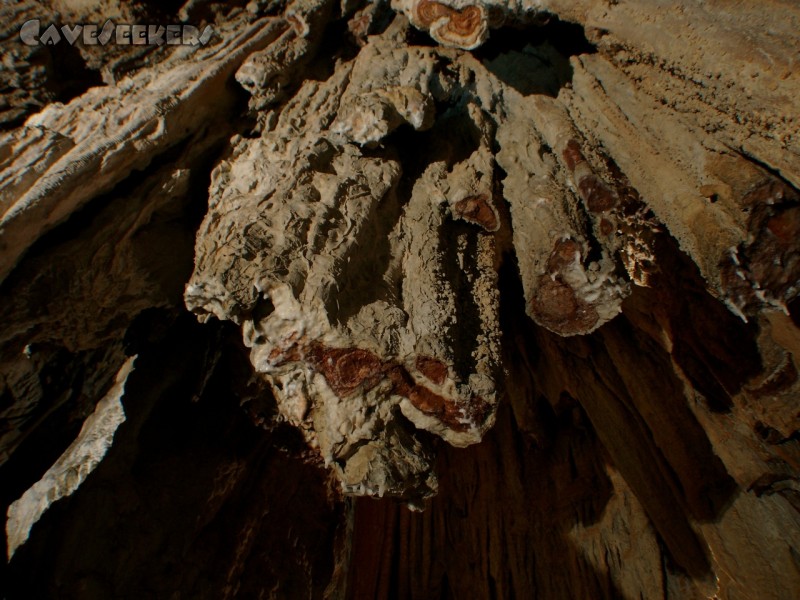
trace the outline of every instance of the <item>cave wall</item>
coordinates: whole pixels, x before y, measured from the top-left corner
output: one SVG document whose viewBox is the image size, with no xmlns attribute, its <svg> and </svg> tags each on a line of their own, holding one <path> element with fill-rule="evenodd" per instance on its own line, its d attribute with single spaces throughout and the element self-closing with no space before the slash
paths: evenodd
<svg viewBox="0 0 800 600">
<path fill-rule="evenodd" d="M 0 128 L 0 495 L 4 515 L 43 476 L 71 493 L 40 500 L 46 510 L 25 537 L 9 524 L 4 537 L 14 553 L 0 574 L 7 598 L 252 598 L 792 598 L 800 593 L 800 153 L 795 45 L 800 13 L 794 2 L 648 2 L 446 0 L 134 3 L 52 1 L 3 4 Z M 24 46 L 16 35 L 24 21 L 101 22 L 110 17 L 120 22 L 179 21 L 213 25 L 215 36 L 208 46 Z M 103 398 L 116 389 L 125 417 L 94 469 L 58 469 Z"/>
</svg>

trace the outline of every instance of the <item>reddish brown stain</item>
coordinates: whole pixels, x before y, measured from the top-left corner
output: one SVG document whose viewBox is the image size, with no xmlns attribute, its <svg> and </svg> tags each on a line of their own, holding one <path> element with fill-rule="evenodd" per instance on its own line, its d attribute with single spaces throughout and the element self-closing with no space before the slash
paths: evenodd
<svg viewBox="0 0 800 600">
<path fill-rule="evenodd" d="M 771 204 L 778 203 L 793 195 L 792 190 L 782 182 L 774 180 L 770 180 L 760 184 L 744 195 L 741 204 L 745 206 L 754 206 L 762 204 Z"/>
<path fill-rule="evenodd" d="M 286 20 L 291 24 L 295 31 L 299 33 L 303 31 L 303 24 L 298 17 L 293 15 L 289 15 Z"/>
<path fill-rule="evenodd" d="M 476 6 L 468 6 L 460 10 L 454 9 L 433 0 L 421 0 L 416 6 L 416 16 L 422 26 L 428 27 L 438 20 L 444 17 L 450 19 L 445 29 L 462 37 L 466 37 L 472 34 L 480 26 L 482 19 L 482 11 Z"/>
<path fill-rule="evenodd" d="M 414 406 L 426 414 L 436 416 L 440 418 L 447 414 L 449 404 L 445 398 L 422 386 L 414 386 L 409 393 L 409 399 Z"/>
<path fill-rule="evenodd" d="M 571 287 L 565 283 L 558 280 L 553 280 L 548 276 L 544 276 L 540 281 L 540 285 L 534 300 L 534 307 L 537 313 L 547 320 L 553 322 L 563 321 L 575 316 L 578 306 L 577 300 Z"/>
<path fill-rule="evenodd" d="M 469 422 L 483 423 L 491 411 L 491 406 L 478 397 L 473 397 L 467 407 L 461 407 L 455 402 L 444 397 L 415 382 L 405 368 L 399 365 L 394 365 L 388 372 L 389 377 L 393 384 L 395 393 L 408 399 L 413 406 L 425 414 L 435 418 L 452 430 L 458 432 L 463 432 L 470 428 Z"/>
<path fill-rule="evenodd" d="M 577 183 L 580 194 L 591 212 L 601 212 L 610 210 L 616 206 L 617 200 L 615 196 L 596 174 L 592 173 L 580 178 Z M 570 139 L 562 152 L 562 156 L 568 168 L 573 174 L 577 165 L 587 161 L 581 151 L 580 146 L 576 140 Z"/>
<path fill-rule="evenodd" d="M 277 347 L 272 350 L 268 356 L 269 362 L 275 365 L 281 365 L 290 362 L 300 361 L 302 348 L 302 344 L 295 343 L 297 336 L 296 334 L 292 334 L 284 343 L 282 347 Z"/>
<path fill-rule="evenodd" d="M 387 375 L 392 383 L 394 392 L 399 395 L 404 397 L 408 397 L 412 389 L 416 383 L 405 368 L 400 365 L 394 364 L 387 370 Z"/>
<path fill-rule="evenodd" d="M 617 201 L 615 196 L 595 174 L 591 174 L 581 178 L 578 183 L 579 191 L 589 210 L 593 212 L 601 212 L 610 210 L 616 206 Z"/>
<path fill-rule="evenodd" d="M 463 422 L 465 415 L 463 411 L 454 403 L 422 386 L 416 385 L 409 393 L 408 398 L 412 405 L 425 414 L 436 418 L 453 431 L 460 432 L 466 431 L 470 427 Z"/>
<path fill-rule="evenodd" d="M 470 402 L 465 411 L 470 420 L 475 423 L 484 423 L 488 419 L 492 412 L 492 405 L 484 400 L 482 397 L 475 395 L 471 397 Z"/>
<path fill-rule="evenodd" d="M 614 225 L 609 219 L 603 218 L 600 223 L 600 230 L 602 235 L 608 236 L 612 234 L 614 230 Z"/>
<path fill-rule="evenodd" d="M 555 281 L 548 275 L 543 275 L 539 280 L 539 285 L 534 296 L 531 301 L 531 310 L 537 321 L 552 330 L 563 335 L 569 335 L 588 331 L 597 323 L 599 316 L 595 308 L 577 298 L 572 288 L 557 277 Z"/>
<path fill-rule="evenodd" d="M 383 362 L 375 355 L 369 351 L 357 348 L 329 348 L 317 343 L 312 343 L 305 356 L 325 378 L 328 383 L 337 395 L 343 396 L 351 393 L 357 388 L 364 385 L 366 389 L 370 389 L 379 383 L 383 376 Z"/>
<path fill-rule="evenodd" d="M 769 180 L 756 187 L 742 199 L 742 204 L 748 206 L 750 214 L 747 225 L 748 240 L 737 248 L 735 261 L 727 252 L 719 261 L 721 282 L 727 296 L 746 314 L 755 314 L 763 305 L 765 297 L 783 302 L 791 301 L 794 288 L 800 278 L 800 205 L 800 195 L 781 181 Z"/>
<path fill-rule="evenodd" d="M 446 30 L 453 32 L 462 37 L 467 37 L 476 31 L 480 26 L 482 19 L 482 11 L 476 6 L 469 6 L 459 11 L 454 11 Z"/>
<path fill-rule="evenodd" d="M 497 230 L 499 223 L 495 212 L 486 195 L 477 195 L 475 196 L 470 196 L 459 201 L 454 204 L 454 213 L 459 217 L 467 221 L 478 225 L 482 227 L 487 231 L 492 232 Z"/>
<path fill-rule="evenodd" d="M 570 139 L 567 143 L 565 148 L 562 153 L 564 160 L 570 171 L 574 171 L 576 165 L 586 161 L 580 149 L 580 146 L 576 140 Z"/>
<path fill-rule="evenodd" d="M 580 255 L 581 251 L 581 245 L 576 241 L 572 239 L 562 239 L 557 241 L 551 254 L 548 259 L 547 266 L 549 272 L 559 272 L 574 262 L 577 254 Z"/>
<path fill-rule="evenodd" d="M 383 361 L 372 352 L 358 348 L 332 348 L 318 342 L 313 342 L 305 347 L 295 346 L 288 351 L 278 351 L 276 358 L 283 354 L 286 362 L 300 360 L 302 355 L 325 379 L 332 390 L 341 397 L 351 394 L 360 388 L 368 391 L 387 378 L 391 381 L 394 393 L 407 398 L 419 411 L 436 418 L 453 431 L 462 432 L 469 429 L 471 425 L 461 422 L 467 420 L 479 424 L 484 422 L 492 412 L 492 406 L 476 395 L 464 406 L 459 402 L 444 397 L 417 383 L 404 366 L 392 361 Z M 435 383 L 442 384 L 447 376 L 447 364 L 432 357 L 419 357 L 414 361 L 418 370 Z"/>
<path fill-rule="evenodd" d="M 270 363 L 277 365 L 285 364 L 287 362 L 295 362 L 299 357 L 296 348 L 285 349 L 279 348 L 274 348 L 270 353 L 268 358 L 269 358 Z"/>
<path fill-rule="evenodd" d="M 443 384 L 446 378 L 448 370 L 446 365 L 441 361 L 436 358 L 421 356 L 416 358 L 415 365 L 417 369 L 427 378 L 434 383 L 438 385 Z"/>
<path fill-rule="evenodd" d="M 767 223 L 767 227 L 772 234 L 777 238 L 779 242 L 786 244 L 790 243 L 797 244 L 800 239 L 800 208 L 793 208 L 787 210 L 776 216 L 771 217 Z"/>
<path fill-rule="evenodd" d="M 421 0 L 416 6 L 416 14 L 417 18 L 423 26 L 428 27 L 437 20 L 443 17 L 449 17 L 454 10 L 438 2 L 430 0 Z"/>
</svg>

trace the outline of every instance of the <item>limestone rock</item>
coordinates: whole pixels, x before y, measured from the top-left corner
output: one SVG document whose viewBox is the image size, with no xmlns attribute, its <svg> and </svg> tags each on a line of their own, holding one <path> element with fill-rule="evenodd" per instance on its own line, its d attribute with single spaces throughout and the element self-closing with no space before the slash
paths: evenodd
<svg viewBox="0 0 800 600">
<path fill-rule="evenodd" d="M 199 56 L 193 56 L 194 47 L 184 47 L 151 70 L 145 70 L 113 87 L 95 87 L 66 105 L 52 104 L 27 120 L 24 126 L 0 138 L 0 156 L 4 157 L 4 168 L 15 174 L 33 167 L 41 172 L 35 179 L 17 175 L 5 181 L 1 192 L 4 203 L 0 227 L 2 258 L 0 262 L 0 278 L 4 278 L 36 239 L 96 196 L 109 191 L 132 172 L 147 166 L 154 155 L 186 138 L 201 125 L 217 117 L 232 98 L 221 92 L 222 85 L 248 55 L 273 40 L 282 28 L 276 20 L 267 18 L 246 27 L 220 44 L 196 51 Z M 206 102 L 209 95 L 217 95 L 215 102 Z M 33 154 L 37 164 L 30 164 Z"/>
<path fill-rule="evenodd" d="M 269 377 L 284 417 L 306 431 L 309 440 L 337 470 L 346 491 L 383 495 L 386 490 L 405 495 L 403 480 L 393 481 L 392 472 L 427 473 L 431 468 L 420 451 L 410 452 L 413 436 L 396 434 L 392 423 L 401 414 L 418 428 L 431 431 L 458 445 L 478 442 L 492 422 L 499 362 L 498 297 L 496 287 L 496 242 L 478 226 L 459 226 L 450 215 L 447 196 L 440 188 L 446 177 L 445 163 L 432 164 L 409 189 L 400 190 L 401 166 L 393 155 L 366 155 L 358 146 L 377 142 L 395 126 L 395 114 L 420 129 L 433 115 L 415 117 L 415 111 L 432 110 L 426 65 L 432 65 L 432 55 L 414 61 L 393 43 L 374 41 L 375 48 L 353 66 L 342 66 L 326 84 L 306 83 L 259 140 L 239 140 L 232 159 L 221 164 L 213 176 L 209 213 L 198 237 L 196 271 L 186 289 L 186 305 L 200 316 L 210 315 L 240 323 L 255 368 Z M 393 96 L 372 94 L 372 69 L 382 69 L 398 83 Z M 353 107 L 371 102 L 382 108 L 361 112 Z M 377 236 L 384 239 L 377 248 L 368 248 Z M 371 468 L 358 466 L 367 456 Z M 410 193 L 406 207 L 400 195 Z"/>
<path fill-rule="evenodd" d="M 102 460 L 113 441 L 115 431 L 126 418 L 120 399 L 124 391 L 124 383 L 133 367 L 134 357 L 126 361 L 115 379 L 115 383 L 107 395 L 99 401 L 94 413 L 88 417 L 75 441 L 47 472 L 44 477 L 8 509 L 7 533 L 8 539 L 8 558 L 12 557 L 17 548 L 27 540 L 31 527 L 54 502 L 73 493 Z"/>
<path fill-rule="evenodd" d="M 800 10 L 795 2 L 608 2 L 604 0 L 292 0 L 281 2 L 92 3 L 56 0 L 3 5 L 0 115 L 0 499 L 4 513 L 47 507 L 22 543 L 28 519 L 12 519 L 6 539 L 16 550 L 0 581 L 11 581 L 7 597 L 266 597 L 707 598 L 784 600 L 800 589 L 800 172 L 797 44 Z M 27 19 L 97 20 L 105 10 L 119 20 L 183 20 L 212 24 L 216 35 L 206 47 L 32 48 L 17 42 L 17 29 Z M 96 409 L 121 392 L 117 374 L 136 355 L 121 401 L 125 416 L 110 444 L 76 467 L 65 451 L 83 448 Z"/>
</svg>

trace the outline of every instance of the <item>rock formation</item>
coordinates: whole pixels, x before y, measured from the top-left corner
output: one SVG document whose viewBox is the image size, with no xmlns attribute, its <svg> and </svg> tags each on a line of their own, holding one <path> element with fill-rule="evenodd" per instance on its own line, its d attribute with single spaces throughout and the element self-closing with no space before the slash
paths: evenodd
<svg viewBox="0 0 800 600">
<path fill-rule="evenodd" d="M 104 4 L 54 0 L 3 5 L 0 103 L 0 305 L 6 325 L 0 338 L 0 476 L 9 556 L 6 597 L 656 598 L 785 599 L 800 594 L 800 73 L 796 49 L 800 9 L 794 2 L 608 2 L 597 0 L 325 0 Z M 187 23 L 214 31 L 209 43 L 24 45 L 18 31 L 34 18 L 44 24 Z"/>
</svg>

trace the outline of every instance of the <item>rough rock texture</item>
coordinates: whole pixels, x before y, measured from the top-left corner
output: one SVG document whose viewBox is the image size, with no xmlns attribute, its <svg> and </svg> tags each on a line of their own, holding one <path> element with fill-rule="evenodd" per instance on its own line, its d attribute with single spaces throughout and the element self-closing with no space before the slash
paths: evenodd
<svg viewBox="0 0 800 600">
<path fill-rule="evenodd" d="M 433 71 L 433 52 L 422 50 L 412 59 L 396 43 L 376 41 L 365 48 L 353 65 L 341 65 L 326 83 L 307 82 L 257 140 L 237 139 L 231 156 L 214 171 L 210 192 L 210 209 L 198 236 L 195 272 L 186 289 L 187 307 L 204 318 L 208 315 L 240 323 L 255 369 L 269 376 L 283 417 L 305 430 L 308 439 L 336 469 L 346 491 L 383 495 L 412 493 L 414 480 L 434 491 L 427 454 L 404 423 L 436 433 L 457 446 L 478 442 L 491 423 L 497 397 L 496 380 L 499 370 L 497 243 L 489 233 L 500 225 L 492 205 L 493 184 L 473 182 L 475 169 L 469 162 L 457 164 L 450 175 L 445 160 L 428 165 L 415 181 L 401 185 L 401 157 L 359 149 L 376 143 L 404 121 L 419 129 L 431 126 L 433 105 L 427 79 L 418 72 Z M 374 69 L 384 72 L 386 88 L 374 91 Z M 457 220 L 481 221 L 480 227 L 461 226 Z M 298 129 L 298 121 L 314 114 L 314 119 Z"/>
<path fill-rule="evenodd" d="M 85 421 L 77 438 L 38 482 L 9 507 L 6 530 L 8 535 L 8 555 L 10 559 L 18 547 L 28 539 L 31 527 L 54 502 L 73 493 L 104 458 L 113 441 L 116 430 L 125 419 L 121 398 L 124 393 L 124 386 L 136 357 L 132 357 L 124 363 L 115 380 L 115 384 L 104 397 L 98 402 L 94 412 Z"/>
<path fill-rule="evenodd" d="M 598 0 L 290 0 L 283 2 L 92 3 L 57 0 L 3 4 L 0 30 L 0 316 L 0 491 L 11 561 L 2 567 L 3 597 L 372 598 L 670 598 L 787 599 L 800 594 L 800 77 L 796 47 L 800 10 L 795 2 L 609 2 Z M 123 22 L 186 21 L 215 27 L 211 44 L 197 47 L 29 47 L 16 38 L 22 22 L 101 22 L 110 17 Z M 110 398 L 121 403 L 125 422 L 95 429 Z"/>
</svg>

